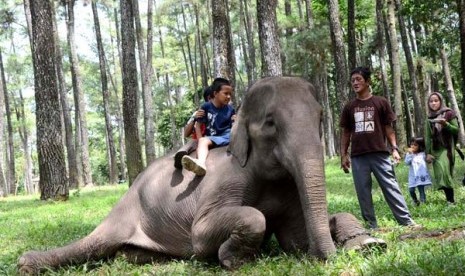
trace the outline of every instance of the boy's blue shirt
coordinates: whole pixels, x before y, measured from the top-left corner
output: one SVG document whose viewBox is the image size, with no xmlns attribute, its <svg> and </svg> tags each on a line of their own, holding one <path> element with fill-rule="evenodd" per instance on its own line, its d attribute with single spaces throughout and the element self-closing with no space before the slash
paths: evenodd
<svg viewBox="0 0 465 276">
<path fill-rule="evenodd" d="M 201 109 L 205 110 L 206 115 L 198 121 L 206 124 L 206 136 L 219 136 L 232 127 L 232 122 L 231 118 L 235 113 L 234 108 L 229 104 L 224 106 L 220 108 L 215 107 L 212 102 L 207 102 L 201 105 Z"/>
</svg>

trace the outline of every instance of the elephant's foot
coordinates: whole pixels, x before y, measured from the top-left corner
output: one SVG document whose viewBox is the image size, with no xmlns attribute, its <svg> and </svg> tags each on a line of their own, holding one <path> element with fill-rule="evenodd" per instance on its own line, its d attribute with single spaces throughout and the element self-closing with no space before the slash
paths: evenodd
<svg viewBox="0 0 465 276">
<path fill-rule="evenodd" d="M 17 268 L 18 266 L 18 271 L 20 275 L 39 275 L 41 269 L 45 268 L 47 266 L 46 265 L 42 260 L 41 256 L 41 252 L 33 251 L 31 251 L 24 254 L 19 258 Z"/>
<path fill-rule="evenodd" d="M 230 270 L 233 270 L 238 268 L 244 264 L 254 259 L 259 248 L 253 248 L 243 244 L 239 244 L 230 238 L 220 246 L 218 254 L 221 265 Z"/>
<path fill-rule="evenodd" d="M 343 247 L 344 249 L 349 250 L 353 250 L 360 251 L 373 249 L 377 248 L 378 249 L 382 249 L 382 250 L 386 249 L 387 245 L 385 241 L 379 238 L 373 237 L 366 234 L 362 234 L 354 237 L 344 242 Z"/>
</svg>

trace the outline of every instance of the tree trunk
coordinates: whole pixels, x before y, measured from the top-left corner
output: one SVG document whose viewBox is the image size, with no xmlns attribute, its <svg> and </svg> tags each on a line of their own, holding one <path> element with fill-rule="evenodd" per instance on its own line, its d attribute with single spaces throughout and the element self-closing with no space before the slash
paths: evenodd
<svg viewBox="0 0 465 276">
<path fill-rule="evenodd" d="M 351 70 L 357 66 L 357 47 L 356 42 L 355 21 L 355 0 L 349 0 L 347 1 L 348 9 L 348 26 L 347 28 L 348 34 L 347 33 L 348 38 L 348 66 Z"/>
<path fill-rule="evenodd" d="M 415 123 L 413 124 L 416 136 L 423 136 L 424 130 L 424 118 L 423 114 L 424 110 L 421 109 L 421 102 L 419 97 L 418 84 L 416 72 L 410 46 L 408 42 L 408 37 L 406 28 L 403 17 L 401 11 L 401 5 L 400 0 L 395 0 L 397 10 L 399 27 L 401 33 L 402 45 L 404 51 L 410 79 L 411 88 L 411 93 L 414 105 L 414 113 Z"/>
<path fill-rule="evenodd" d="M 306 10 L 305 8 L 306 14 L 307 24 L 307 28 L 312 29 L 313 29 L 314 25 L 313 11 L 312 4 L 312 0 L 305 0 L 305 4 Z"/>
<path fill-rule="evenodd" d="M 388 0 L 387 3 L 388 27 L 391 44 L 392 70 L 393 87 L 394 101 L 394 110 L 397 116 L 397 118 L 395 126 L 397 142 L 399 146 L 403 146 L 407 145 L 402 103 L 401 78 L 401 70 L 399 56 L 399 46 L 397 40 L 397 35 L 395 21 L 396 18 L 395 13 L 395 5 L 394 0 Z"/>
<path fill-rule="evenodd" d="M 349 98 L 348 75 L 347 65 L 342 29 L 339 18 L 339 5 L 337 0 L 329 0 L 329 16 L 331 37 L 334 60 L 336 73 L 335 80 L 336 92 L 339 99 L 339 111 L 342 111 L 343 107 Z M 349 69 L 352 70 L 353 68 Z"/>
<path fill-rule="evenodd" d="M 451 75 L 449 66 L 448 59 L 444 45 L 440 51 L 441 58 L 444 76 L 447 89 L 448 98 L 452 109 L 456 112 L 459 125 L 459 135 L 458 141 L 462 147 L 465 145 L 465 132 L 462 117 L 458 105 L 455 94 Z"/>
<path fill-rule="evenodd" d="M 36 111 L 37 139 L 37 144 L 40 178 L 39 185 L 41 193 L 41 200 L 53 199 L 58 200 L 67 200 L 69 196 L 69 192 L 67 182 L 64 149 L 62 142 L 62 135 L 57 82 L 55 61 L 56 63 L 53 28 L 49 28 L 53 23 L 52 17 L 53 15 L 51 1 L 36 0 L 32 0 L 31 5 L 33 53 L 34 75 Z"/>
<path fill-rule="evenodd" d="M 460 80 L 462 96 L 462 106 L 461 111 L 465 111 L 465 0 L 457 0 L 458 11 L 459 17 L 459 21 L 460 41 L 461 57 L 460 62 L 461 68 L 460 72 L 461 80 Z M 465 116 L 465 113 L 461 114 Z"/>
<path fill-rule="evenodd" d="M 91 5 L 92 7 L 94 23 L 97 44 L 99 60 L 101 81 L 104 112 L 106 131 L 106 138 L 108 146 L 108 152 L 109 158 L 108 162 L 109 168 L 109 180 L 110 184 L 116 184 L 117 182 L 118 173 L 116 157 L 116 152 L 114 143 L 113 132 L 113 128 L 111 123 L 110 112 L 110 106 L 109 102 L 110 98 L 109 94 L 106 64 L 105 53 L 102 41 L 100 27 L 97 5 L 95 1 L 92 1 Z"/>
<path fill-rule="evenodd" d="M 281 76 L 282 74 L 281 49 L 279 41 L 278 33 L 276 12 L 277 4 L 277 0 L 257 0 L 257 13 L 259 34 L 259 39 L 261 52 L 262 68 L 262 76 Z"/>
<path fill-rule="evenodd" d="M 171 137 L 172 144 L 173 148 L 177 148 L 181 146 L 181 144 L 177 134 L 176 128 L 175 113 L 174 106 L 172 102 L 170 83 L 169 76 L 166 72 L 164 75 L 164 85 L 166 93 L 170 115 Z M 164 44 L 163 42 L 161 29 L 159 27 L 158 31 L 159 31 L 160 46 L 162 57 L 163 58 L 165 58 Z"/>
<path fill-rule="evenodd" d="M 390 90 L 388 84 L 388 79 L 386 69 L 385 52 L 386 44 L 385 46 L 384 31 L 385 31 L 384 26 L 383 4 L 384 0 L 376 0 L 376 22 L 377 20 L 376 28 L 377 32 L 376 36 L 378 48 L 378 53 L 381 73 L 381 77 L 383 90 L 383 94 L 390 102 L 391 96 Z"/>
<path fill-rule="evenodd" d="M 325 131 L 323 139 L 324 139 L 326 156 L 330 158 L 336 155 L 336 148 L 334 142 L 336 141 L 335 136 L 333 125 L 334 121 L 333 120 L 333 110 L 330 103 L 328 87 L 327 74 L 326 65 L 322 65 L 324 66 L 318 75 L 319 82 L 319 86 L 321 93 L 322 103 L 324 115 L 323 116 L 323 124 Z"/>
<path fill-rule="evenodd" d="M 201 77 L 202 81 L 202 85 L 203 87 L 207 87 L 208 86 L 207 65 L 204 63 L 206 62 L 205 57 L 204 49 L 203 45 L 204 45 L 203 41 L 200 27 L 199 12 L 197 3 L 194 3 L 195 22 L 196 26 L 196 35 L 199 52 L 200 66 Z M 200 106 L 200 100 L 198 96 L 196 95 L 194 99 L 196 106 Z"/>
<path fill-rule="evenodd" d="M 212 0 L 211 3 L 212 7 L 213 41 L 213 52 L 214 76 L 226 78 L 230 81 L 233 86 L 235 85 L 235 59 L 232 44 L 230 22 L 228 14 L 228 0 Z M 236 104 L 235 96 L 233 92 L 232 99 L 233 104 Z"/>
<path fill-rule="evenodd" d="M 31 149 L 29 143 L 30 132 L 27 125 L 26 120 L 24 109 L 24 101 L 21 88 L 19 94 L 20 101 L 18 104 L 13 97 L 14 102 L 16 117 L 19 123 L 18 132 L 21 139 L 23 150 L 25 157 L 25 163 L 23 175 L 24 182 L 24 186 L 26 193 L 31 194 L 35 193 L 32 181 L 32 171 L 33 167 L 31 153 Z"/>
<path fill-rule="evenodd" d="M 2 55 L 0 51 L 0 72 L 2 80 L 2 87 L 1 89 L 4 96 L 4 100 L 5 106 L 7 122 L 7 136 L 8 134 L 7 142 L 8 140 L 7 147 L 8 148 L 7 155 L 7 160 L 8 164 L 7 173 L 7 193 L 15 195 L 16 191 L 15 155 L 13 136 L 13 128 L 11 118 L 11 112 L 10 106 L 9 93 L 7 88 L 4 68 Z"/>
<path fill-rule="evenodd" d="M 67 3 L 67 16 L 68 38 L 68 43 L 70 54 L 71 71 L 73 87 L 75 103 L 75 110 L 79 123 L 80 124 L 76 124 L 76 128 L 79 127 L 81 148 L 80 152 L 76 152 L 81 158 L 83 178 L 85 186 L 91 186 L 93 185 L 91 168 L 89 154 L 89 146 L 86 113 L 86 106 L 84 96 L 82 89 L 81 75 L 79 65 L 79 61 L 76 50 L 74 28 L 74 24 L 75 20 L 74 15 L 74 8 L 75 0 L 69 0 Z"/>
<path fill-rule="evenodd" d="M 119 100 L 119 93 L 118 86 L 112 76 L 111 72 L 107 75 L 109 76 L 112 84 L 115 98 L 117 103 L 116 115 L 117 117 L 116 119 L 118 124 L 119 142 L 119 151 L 120 177 L 120 181 L 128 179 L 127 173 L 126 154 L 126 146 L 125 131 L 123 113 L 122 101 Z M 120 23 L 119 25 L 118 15 L 119 13 L 115 5 L 113 12 L 115 24 L 116 34 L 116 41 L 118 52 L 118 59 L 119 67 L 122 68 L 122 59 L 123 59 L 121 50 Z M 113 57 L 114 62 L 112 63 L 116 64 L 115 58 Z"/>
<path fill-rule="evenodd" d="M 57 57 L 56 64 L 58 86 L 60 102 L 60 111 L 62 115 L 63 122 L 64 128 L 64 134 L 67 153 L 68 169 L 68 176 L 69 188 L 78 188 L 82 182 L 82 175 L 78 173 L 77 162 L 77 158 L 75 148 L 72 123 L 68 101 L 68 96 L 66 91 L 66 87 L 65 78 L 63 72 L 63 57 L 59 40 L 57 28 L 56 16 L 54 14 L 53 19 L 54 40 L 56 59 Z"/>
<path fill-rule="evenodd" d="M 4 156 L 3 154 L 5 149 L 4 148 L 5 144 L 4 137 L 5 139 L 4 132 L 4 113 L 5 108 L 4 93 L 4 88 L 3 77 L 0 77 L 0 197 L 5 197 L 8 193 L 8 191 L 7 182 L 5 178 L 4 167 Z M 2 65 L 2 53 L 0 48 L 0 62 Z M 2 76 L 3 74 L 3 69 L 0 73 Z M 3 66 L 0 67 L 1 69 Z"/>
<path fill-rule="evenodd" d="M 139 134 L 138 119 L 138 95 L 137 66 L 135 56 L 134 17 L 132 0 L 120 0 L 121 24 L 122 65 L 123 93 L 123 114 L 125 135 L 127 164 L 129 180 L 130 187 L 139 173 L 143 170 L 143 166 Z"/>
</svg>

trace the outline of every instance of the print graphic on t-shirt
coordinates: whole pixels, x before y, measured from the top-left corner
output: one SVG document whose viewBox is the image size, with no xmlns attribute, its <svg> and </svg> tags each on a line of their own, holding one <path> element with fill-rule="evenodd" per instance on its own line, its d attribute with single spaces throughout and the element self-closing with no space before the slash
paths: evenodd
<svg viewBox="0 0 465 276">
<path fill-rule="evenodd" d="M 355 132 L 374 132 L 375 128 L 374 115 L 374 108 L 372 107 L 358 107 L 354 109 Z"/>
<path fill-rule="evenodd" d="M 207 128 L 209 131 L 211 136 L 215 136 L 216 135 L 216 131 L 214 127 L 214 126 L 216 119 L 216 115 L 218 114 L 209 113 L 207 114 L 208 118 L 209 126 L 208 124 Z"/>
</svg>

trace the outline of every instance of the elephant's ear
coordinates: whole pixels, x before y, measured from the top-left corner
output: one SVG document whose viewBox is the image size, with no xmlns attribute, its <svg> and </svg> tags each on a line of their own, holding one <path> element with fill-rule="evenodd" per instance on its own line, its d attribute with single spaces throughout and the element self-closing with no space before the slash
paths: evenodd
<svg viewBox="0 0 465 276">
<path fill-rule="evenodd" d="M 244 119 L 241 119 L 240 112 L 237 117 L 236 121 L 233 125 L 231 132 L 230 143 L 228 148 L 228 152 L 238 159 L 239 163 L 243 168 L 246 164 L 248 159 L 249 141 L 247 130 Z"/>
</svg>

